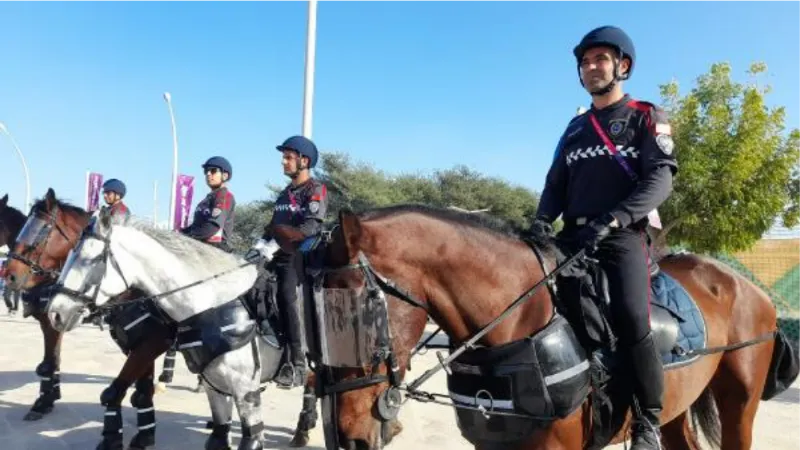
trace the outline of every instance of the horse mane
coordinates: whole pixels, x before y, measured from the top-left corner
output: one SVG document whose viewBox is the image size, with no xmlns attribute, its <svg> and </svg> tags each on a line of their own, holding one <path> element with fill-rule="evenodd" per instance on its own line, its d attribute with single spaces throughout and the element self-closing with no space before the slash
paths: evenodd
<svg viewBox="0 0 800 450">
<path fill-rule="evenodd" d="M 154 240 L 160 245 L 196 270 L 208 275 L 236 267 L 242 263 L 239 257 L 192 238 L 171 230 L 156 228 L 150 223 L 131 216 L 125 224 L 120 226 L 134 229 L 141 232 Z"/>
<path fill-rule="evenodd" d="M 531 233 L 497 217 L 482 213 L 469 213 L 447 208 L 442 208 L 421 204 L 402 204 L 372 209 L 359 214 L 359 218 L 363 220 L 372 220 L 384 218 L 400 214 L 419 214 L 447 222 L 471 231 L 486 232 L 514 240 L 521 240 L 532 244 L 545 253 L 555 255 L 555 242 L 551 237 L 541 233 Z"/>
<path fill-rule="evenodd" d="M 75 214 L 81 216 L 88 216 L 91 214 L 84 209 L 67 202 L 60 199 L 56 199 L 56 204 L 58 208 L 68 213 Z M 32 207 L 32 211 L 47 213 L 47 200 L 43 198 L 36 201 Z"/>
</svg>

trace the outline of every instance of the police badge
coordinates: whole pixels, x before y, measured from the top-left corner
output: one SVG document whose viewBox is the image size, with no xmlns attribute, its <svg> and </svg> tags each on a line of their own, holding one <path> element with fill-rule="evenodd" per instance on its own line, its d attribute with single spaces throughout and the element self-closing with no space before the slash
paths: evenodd
<svg viewBox="0 0 800 450">
<path fill-rule="evenodd" d="M 627 119 L 616 119 L 610 121 L 609 131 L 612 137 L 617 137 L 625 131 L 627 123 Z"/>
<path fill-rule="evenodd" d="M 315 201 L 313 201 L 309 203 L 309 210 L 312 214 L 316 214 L 319 210 L 319 202 Z"/>
<path fill-rule="evenodd" d="M 656 137 L 656 142 L 658 146 L 662 151 L 665 155 L 671 155 L 674 147 L 674 143 L 670 135 L 666 134 L 658 134 Z"/>
</svg>

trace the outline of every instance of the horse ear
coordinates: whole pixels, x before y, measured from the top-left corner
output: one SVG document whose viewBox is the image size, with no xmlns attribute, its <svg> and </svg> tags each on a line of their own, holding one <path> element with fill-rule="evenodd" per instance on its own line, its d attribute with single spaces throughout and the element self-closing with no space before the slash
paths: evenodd
<svg viewBox="0 0 800 450">
<path fill-rule="evenodd" d="M 47 212 L 51 211 L 57 206 L 57 202 L 56 195 L 53 189 L 52 188 L 48 188 L 48 190 L 45 196 L 45 200 Z"/>
<path fill-rule="evenodd" d="M 362 235 L 362 227 L 358 216 L 349 210 L 344 209 L 339 212 L 339 221 L 347 248 L 349 257 L 355 257 L 359 250 L 359 241 Z"/>
<path fill-rule="evenodd" d="M 2 210 L 6 207 L 8 199 L 8 194 L 6 194 L 1 198 L 0 199 L 0 210 Z"/>
</svg>

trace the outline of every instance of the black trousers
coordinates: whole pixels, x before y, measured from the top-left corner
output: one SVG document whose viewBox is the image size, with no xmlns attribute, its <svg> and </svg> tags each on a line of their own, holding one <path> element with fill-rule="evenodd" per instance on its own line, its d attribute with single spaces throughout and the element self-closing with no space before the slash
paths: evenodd
<svg viewBox="0 0 800 450">
<path fill-rule="evenodd" d="M 649 251 L 645 232 L 627 228 L 625 229 L 612 229 L 610 235 L 603 240 L 592 257 L 599 261 L 608 278 L 611 312 L 614 330 L 623 345 L 629 347 L 641 341 L 650 331 L 650 292 Z M 559 237 L 571 241 L 578 230 L 566 228 Z"/>
<path fill-rule="evenodd" d="M 304 278 L 303 260 L 301 255 L 297 253 L 287 253 L 279 251 L 270 263 L 276 274 L 278 287 L 277 298 L 279 315 L 291 354 L 292 363 L 304 365 L 305 361 L 303 350 L 303 336 L 305 329 L 302 312 L 303 308 L 298 297 L 298 289 L 302 289 L 302 282 Z"/>
</svg>

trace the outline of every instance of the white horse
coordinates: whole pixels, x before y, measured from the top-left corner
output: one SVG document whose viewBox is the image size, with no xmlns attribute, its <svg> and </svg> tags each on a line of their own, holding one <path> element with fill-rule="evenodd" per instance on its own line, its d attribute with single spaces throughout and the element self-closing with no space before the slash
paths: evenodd
<svg viewBox="0 0 800 450">
<path fill-rule="evenodd" d="M 237 407 L 242 427 L 242 437 L 237 450 L 262 450 L 261 438 L 263 427 L 260 408 L 261 383 L 275 378 L 284 351 L 276 341 L 255 333 L 255 322 L 239 298 L 253 286 L 257 275 L 256 268 L 242 259 L 175 232 L 156 229 L 144 223 L 131 221 L 123 225 L 109 223 L 107 216 L 101 214 L 85 231 L 80 243 L 70 254 L 59 280 L 59 289 L 49 302 L 46 313 L 58 331 L 69 331 L 75 328 L 90 304 L 101 307 L 111 298 L 133 287 L 155 297 L 157 305 L 177 323 L 178 344 L 190 368 L 202 373 L 215 427 L 205 446 L 206 450 L 229 449 L 229 434 L 232 409 L 231 396 Z"/>
</svg>

